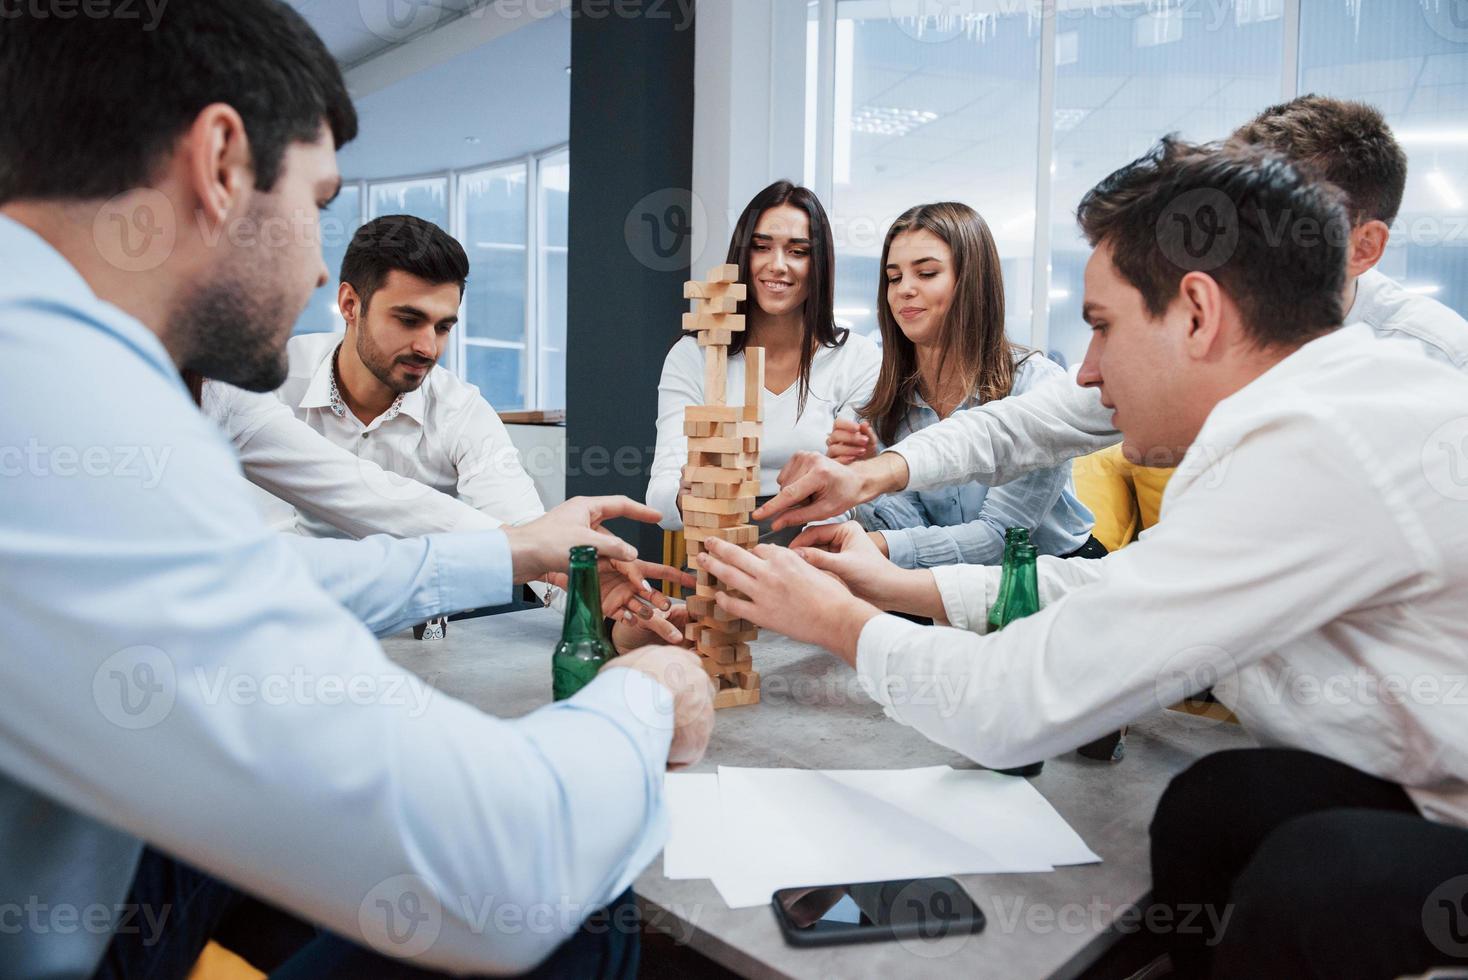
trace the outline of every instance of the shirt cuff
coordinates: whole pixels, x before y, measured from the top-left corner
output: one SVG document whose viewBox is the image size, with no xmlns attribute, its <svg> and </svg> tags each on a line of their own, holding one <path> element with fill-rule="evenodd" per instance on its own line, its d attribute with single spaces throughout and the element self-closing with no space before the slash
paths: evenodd
<svg viewBox="0 0 1468 980">
<path fill-rule="evenodd" d="M 508 604 L 514 597 L 513 565 L 509 543 L 504 531 L 493 530 L 462 533 L 447 533 L 430 535 L 435 557 L 440 608 L 446 612 L 488 607 Z"/>
<path fill-rule="evenodd" d="M 912 631 L 926 628 L 890 614 L 883 614 L 868 621 L 859 635 L 856 662 L 858 683 L 874 701 L 883 707 L 886 715 L 894 720 L 902 722 L 897 712 L 897 702 L 905 697 L 905 679 L 888 679 L 888 657 L 901 640 Z"/>
<path fill-rule="evenodd" d="M 989 611 L 993 597 L 989 591 L 989 584 L 995 577 L 991 575 L 983 575 L 983 595 L 972 594 L 973 576 L 964 574 L 964 565 L 931 567 L 944 607 L 944 617 L 951 626 L 982 634 L 987 632 Z"/>
<path fill-rule="evenodd" d="M 918 490 L 931 489 L 943 484 L 942 462 L 932 451 L 924 452 L 920 444 L 909 445 L 913 436 L 884 451 L 895 453 L 903 458 L 907 465 L 909 474 L 906 490 Z"/>
<path fill-rule="evenodd" d="M 911 539 L 911 535 L 905 530 L 880 529 L 878 533 L 882 535 L 886 542 L 889 558 L 892 563 L 904 569 L 912 569 L 916 567 L 916 548 Z"/>
</svg>

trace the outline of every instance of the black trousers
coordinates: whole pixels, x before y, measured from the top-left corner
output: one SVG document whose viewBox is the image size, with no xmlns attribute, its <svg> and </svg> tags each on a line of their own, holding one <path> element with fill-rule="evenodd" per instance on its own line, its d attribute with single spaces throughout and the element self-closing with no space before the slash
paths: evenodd
<svg viewBox="0 0 1468 980">
<path fill-rule="evenodd" d="M 1206 756 L 1173 780 L 1158 804 L 1150 833 L 1156 919 L 1179 977 L 1248 978 L 1388 978 L 1421 974 L 1435 967 L 1468 965 L 1468 829 L 1434 823 L 1422 817 L 1401 787 L 1313 753 L 1286 749 L 1243 749 Z"/>
<path fill-rule="evenodd" d="M 114 935 L 93 980 L 184 980 L 209 940 L 214 939 L 275 980 L 425 980 L 448 976 L 385 957 L 318 929 L 152 848 L 145 849 L 127 901 L 145 914 L 134 915 L 135 926 Z M 536 980 L 555 978 L 603 978 L 607 980 L 633 980 L 637 975 L 640 952 L 641 920 L 630 889 L 604 909 L 598 910 L 540 966 L 524 976 Z"/>
</svg>

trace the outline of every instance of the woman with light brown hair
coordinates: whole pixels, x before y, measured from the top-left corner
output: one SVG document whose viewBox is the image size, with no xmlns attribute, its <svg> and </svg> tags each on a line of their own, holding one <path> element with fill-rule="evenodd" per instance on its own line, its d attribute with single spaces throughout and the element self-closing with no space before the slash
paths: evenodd
<svg viewBox="0 0 1468 980">
<path fill-rule="evenodd" d="M 1000 262 L 993 238 L 983 218 L 965 204 L 946 202 L 914 207 L 895 220 L 884 241 L 877 309 L 883 345 L 882 367 L 872 397 L 860 410 L 861 423 L 837 422 L 828 441 L 829 454 L 846 462 L 866 456 L 958 411 L 1021 392 L 1063 370 L 1037 352 L 1012 343 L 1004 332 L 1005 303 Z M 953 564 L 996 564 L 1002 560 L 1005 530 L 1025 526 L 1041 554 L 1096 557 L 1106 552 L 1090 535 L 1092 516 L 1074 495 L 1068 462 L 993 488 L 975 482 L 933 491 L 909 491 L 885 496 L 859 508 L 857 514 L 879 548 L 898 566 L 914 568 Z"/>
</svg>

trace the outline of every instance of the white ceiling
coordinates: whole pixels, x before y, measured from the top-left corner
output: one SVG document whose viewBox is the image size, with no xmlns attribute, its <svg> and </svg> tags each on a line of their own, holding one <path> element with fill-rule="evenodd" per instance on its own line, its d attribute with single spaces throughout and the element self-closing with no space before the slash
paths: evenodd
<svg viewBox="0 0 1468 980">
<path fill-rule="evenodd" d="M 446 59 L 439 55 L 443 35 L 483 29 L 490 2 L 477 0 L 289 0 L 318 32 L 345 71 L 360 118 L 359 137 L 339 153 L 339 166 L 346 179 L 375 179 L 460 169 L 500 161 L 566 142 L 569 136 L 570 60 L 570 19 L 557 13 L 526 19 L 524 25 Z M 415 62 L 423 65 L 384 87 L 370 86 L 370 94 L 358 95 L 359 83 L 386 61 Z"/>
</svg>

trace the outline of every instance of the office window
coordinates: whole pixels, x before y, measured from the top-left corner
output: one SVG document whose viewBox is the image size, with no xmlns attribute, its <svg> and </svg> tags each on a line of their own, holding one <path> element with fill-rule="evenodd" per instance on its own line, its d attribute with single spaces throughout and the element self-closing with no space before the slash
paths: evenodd
<svg viewBox="0 0 1468 980">
<path fill-rule="evenodd" d="M 1084 267 L 1091 250 L 1079 234 L 1073 214 L 1082 196 L 1104 176 L 1144 153 L 1163 135 L 1174 131 L 1190 141 L 1221 138 L 1269 104 L 1280 102 L 1283 43 L 1282 0 L 1238 0 L 1227 16 L 1201 16 L 1201 9 L 1187 6 L 1105 4 L 1064 10 L 1057 16 L 1056 39 L 1067 38 L 1067 58 L 1056 57 L 1050 194 L 1051 250 L 1047 353 L 1064 364 L 1077 364 L 1089 343 L 1089 329 L 1080 318 Z"/>
<path fill-rule="evenodd" d="M 498 410 L 527 408 L 529 360 L 527 356 L 527 167 L 523 162 L 459 175 L 458 188 L 463 238 L 472 268 L 465 298 L 462 332 L 465 349 L 465 375 Z"/>
<path fill-rule="evenodd" d="M 1454 19 L 1454 3 L 1403 4 L 1363 3 L 1353 9 L 1330 0 L 1302 0 L 1299 91 L 1360 100 L 1378 107 L 1385 115 L 1409 158 L 1408 187 L 1380 269 L 1412 290 L 1426 294 L 1461 312 L 1468 311 L 1468 46 L 1468 22 Z"/>
<path fill-rule="evenodd" d="M 836 7 L 830 208 L 836 245 L 836 317 L 842 325 L 877 338 L 876 308 L 886 297 L 878 266 L 885 232 L 899 213 L 916 204 L 955 199 L 971 206 L 987 220 L 1001 253 L 1008 327 L 1014 340 L 1028 340 L 1032 289 L 1040 63 L 1039 31 L 1024 11 L 969 17 L 925 14 L 923 4 L 842 0 Z"/>
<path fill-rule="evenodd" d="M 353 234 L 361 226 L 362 190 L 359 183 L 344 184 L 337 198 L 320 216 L 320 230 L 323 259 L 328 275 L 327 284 L 315 292 L 294 328 L 294 333 L 334 332 L 345 328 L 337 307 L 337 295 L 340 267 Z"/>
<path fill-rule="evenodd" d="M 448 181 L 445 176 L 370 183 L 368 220 L 390 214 L 409 214 L 431 222 L 446 230 L 450 230 L 448 202 Z"/>
<path fill-rule="evenodd" d="M 544 409 L 564 409 L 566 402 L 566 333 L 568 234 L 569 151 L 562 150 L 540 159 L 537 184 L 539 199 L 539 263 L 536 278 L 539 288 L 538 316 L 541 357 L 540 362 L 540 407 Z"/>
</svg>

